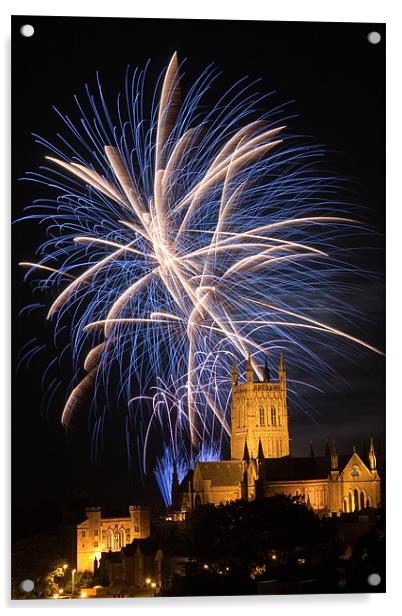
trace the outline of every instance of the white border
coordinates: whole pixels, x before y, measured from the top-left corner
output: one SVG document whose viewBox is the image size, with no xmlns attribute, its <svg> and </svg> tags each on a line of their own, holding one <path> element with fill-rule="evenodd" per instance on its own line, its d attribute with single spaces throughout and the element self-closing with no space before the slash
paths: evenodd
<svg viewBox="0 0 402 616">
<path fill-rule="evenodd" d="M 401 275 L 400 238 L 402 204 L 400 195 L 401 157 L 401 89 L 400 66 L 402 55 L 401 12 L 395 0 L 333 0 L 329 3 L 321 0 L 282 0 L 278 2 L 247 0 L 241 3 L 234 0 L 203 0 L 199 2 L 169 0 L 137 3 L 132 1 L 114 0 L 110 3 L 92 2 L 88 0 L 50 1 L 2 1 L 0 19 L 2 49 L 0 101 L 3 143 L 0 149 L 2 181 L 1 224 L 1 278 L 3 293 L 0 305 L 1 322 L 3 327 L 0 378 L 0 391 L 4 394 L 1 408 L 2 430 L 1 456 L 4 470 L 4 488 L 1 512 L 1 527 L 2 531 L 0 571 L 1 597 L 4 607 L 20 612 L 27 607 L 34 611 L 50 608 L 71 612 L 80 607 L 101 608 L 104 614 L 117 608 L 152 613 L 176 614 L 185 610 L 195 616 L 206 611 L 231 610 L 233 616 L 249 611 L 278 610 L 284 616 L 292 613 L 337 615 L 341 613 L 368 616 L 383 608 L 389 610 L 401 603 L 398 588 L 401 566 L 401 513 L 400 458 L 397 453 L 400 446 L 402 428 L 399 387 L 402 369 L 400 362 L 401 337 L 400 296 Z M 154 600 L 106 600 L 74 603 L 73 609 L 67 602 L 59 602 L 56 609 L 54 602 L 9 602 L 10 471 L 9 464 L 10 363 L 9 334 L 10 309 L 6 298 L 10 285 L 10 244 L 9 240 L 10 184 L 9 84 L 10 76 L 10 14 L 134 17 L 156 17 L 275 20 L 290 21 L 334 21 L 387 22 L 387 140 L 388 171 L 387 180 L 387 478 L 387 548 L 387 595 L 330 595 L 271 597 L 193 598 Z"/>
</svg>

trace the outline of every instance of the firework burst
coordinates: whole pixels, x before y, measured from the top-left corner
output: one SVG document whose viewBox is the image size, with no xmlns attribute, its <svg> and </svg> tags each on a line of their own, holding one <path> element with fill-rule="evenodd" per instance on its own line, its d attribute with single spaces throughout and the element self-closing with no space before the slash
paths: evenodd
<svg viewBox="0 0 402 616">
<path fill-rule="evenodd" d="M 57 335 L 68 324 L 74 376 L 62 415 L 62 424 L 69 429 L 86 397 L 91 403 L 95 442 L 101 435 L 105 403 L 110 410 L 116 400 L 125 399 L 128 453 L 138 446 L 144 472 L 154 467 L 166 503 L 170 498 L 164 481 L 172 475 L 173 461 L 177 459 L 181 477 L 198 456 L 217 459 L 230 431 L 230 373 L 232 362 L 250 356 L 258 376 L 264 355 L 283 351 L 304 375 L 317 373 L 322 381 L 331 376 L 331 368 L 317 353 L 318 341 L 340 354 L 354 346 L 381 352 L 349 330 L 350 319 L 356 322 L 356 310 L 342 298 L 347 276 L 357 280 L 366 274 L 349 263 L 342 241 L 360 233 L 363 227 L 350 215 L 350 207 L 338 200 L 339 183 L 318 169 L 324 149 L 289 133 L 284 125 L 285 105 L 266 111 L 268 97 L 255 92 L 255 84 L 240 79 L 209 110 L 201 104 L 219 74 L 209 66 L 183 95 L 180 88 L 180 67 L 175 53 L 156 87 L 152 103 L 146 108 L 145 86 L 148 69 L 129 71 L 114 115 L 108 110 L 99 80 L 96 97 L 87 89 L 87 108 L 76 98 L 81 120 L 78 124 L 58 111 L 69 135 L 59 135 L 59 146 L 35 136 L 47 150 L 48 164 L 26 178 L 55 188 L 56 198 L 35 201 L 23 219 L 38 219 L 47 227 L 47 238 L 39 250 L 39 262 L 21 262 L 42 289 L 50 289 L 54 296 L 47 315 Z M 149 443 L 154 430 L 160 434 L 162 457 L 152 459 Z M 117 389 L 111 373 L 117 367 L 119 376 Z M 344 319 L 345 329 L 330 324 Z M 290 396 L 297 387 L 290 380 Z"/>
</svg>

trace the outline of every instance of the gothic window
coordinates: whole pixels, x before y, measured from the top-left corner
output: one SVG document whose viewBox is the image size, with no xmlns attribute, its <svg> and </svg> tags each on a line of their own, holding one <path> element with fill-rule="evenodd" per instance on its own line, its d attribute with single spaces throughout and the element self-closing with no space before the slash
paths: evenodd
<svg viewBox="0 0 402 616">
<path fill-rule="evenodd" d="M 353 512 L 354 508 L 353 507 L 353 501 L 352 492 L 349 492 L 348 501 L 349 499 L 349 512 Z"/>
<path fill-rule="evenodd" d="M 271 408 L 271 424 L 272 426 L 276 426 L 277 424 L 277 418 L 276 409 L 273 405 Z"/>
<path fill-rule="evenodd" d="M 81 531 L 81 537 L 85 537 L 85 533 L 86 535 L 85 531 Z"/>
<path fill-rule="evenodd" d="M 120 549 L 125 546 L 125 534 L 123 529 L 120 529 L 118 537 L 118 545 Z"/>
<path fill-rule="evenodd" d="M 343 510 L 346 514 L 347 510 L 347 501 L 346 496 L 343 500 Z"/>
<path fill-rule="evenodd" d="M 357 488 L 355 488 L 354 491 L 354 510 L 359 510 L 359 492 Z"/>
<path fill-rule="evenodd" d="M 113 545 L 113 534 L 111 529 L 109 529 L 106 536 L 107 538 L 107 549 L 110 550 L 112 549 Z"/>
<path fill-rule="evenodd" d="M 135 526 L 134 528 L 134 532 L 139 533 L 140 531 L 140 530 L 139 526 Z"/>
<path fill-rule="evenodd" d="M 263 407 L 260 407 L 259 412 L 259 420 L 260 426 L 265 426 L 265 411 Z"/>
<path fill-rule="evenodd" d="M 364 509 L 365 507 L 365 500 L 363 490 L 360 494 L 360 509 Z"/>
</svg>

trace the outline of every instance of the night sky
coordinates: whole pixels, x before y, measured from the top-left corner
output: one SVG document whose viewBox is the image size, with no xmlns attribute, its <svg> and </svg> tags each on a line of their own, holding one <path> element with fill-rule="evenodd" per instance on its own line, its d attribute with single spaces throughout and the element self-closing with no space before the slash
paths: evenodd
<svg viewBox="0 0 402 616">
<path fill-rule="evenodd" d="M 384 165 L 385 161 L 384 133 L 385 29 L 383 24 L 318 24 L 300 23 L 26 17 L 15 17 L 13 21 L 13 78 L 12 105 L 13 219 L 18 218 L 33 198 L 46 195 L 46 187 L 16 180 L 43 163 L 44 150 L 34 142 L 31 133 L 36 132 L 52 141 L 63 126 L 51 108 L 54 104 L 77 119 L 72 95 L 82 94 L 86 81 L 95 89 L 95 73 L 99 69 L 107 98 L 112 102 L 123 83 L 126 66 L 143 66 L 151 57 L 153 74 L 158 75 L 176 49 L 180 59 L 188 58 L 184 88 L 212 61 L 224 70 L 218 86 L 220 93 L 241 76 L 262 77 L 260 91 L 276 91 L 275 103 L 292 101 L 291 110 L 298 116 L 292 121 L 294 130 L 313 137 L 329 149 L 326 167 L 339 176 L 353 179 L 354 200 L 365 207 L 366 220 L 379 232 L 372 240 L 373 250 L 365 253 L 364 267 L 383 276 L 384 266 L 383 239 L 385 211 Z M 26 369 L 16 370 L 18 352 L 26 341 L 36 335 L 41 342 L 49 343 L 51 330 L 40 311 L 27 318 L 17 316 L 23 305 L 42 300 L 39 296 L 33 297 L 29 284 L 23 283 L 23 272 L 17 265 L 18 261 L 35 261 L 35 251 L 44 234 L 39 225 L 22 223 L 13 226 L 13 436 L 13 503 L 17 532 L 26 511 L 59 508 L 79 500 L 119 507 L 140 498 L 147 500 L 157 493 L 150 478 L 145 485 L 130 481 L 127 466 L 121 416 L 117 415 L 105 443 L 105 457 L 96 469 L 90 463 L 88 431 L 85 423 L 77 433 L 66 436 L 60 425 L 64 388 L 47 413 L 42 410 L 41 376 L 50 358 L 45 352 Z M 374 433 L 379 447 L 383 449 L 385 401 L 384 359 L 367 351 L 358 363 L 343 365 L 339 356 L 332 359 L 333 365 L 347 383 L 317 396 L 314 402 L 318 418 L 314 421 L 289 409 L 294 454 L 308 455 L 310 439 L 318 455 L 323 453 L 326 437 L 335 438 L 340 451 L 349 451 L 354 443 L 361 451 L 363 439 Z M 363 337 L 384 350 L 384 285 L 367 280 L 372 299 L 362 306 L 370 322 Z M 35 36 L 25 39 L 19 35 L 19 26 L 30 22 L 35 28 Z M 380 31 L 384 39 L 379 45 L 369 45 L 366 36 L 372 30 Z M 292 375 L 292 366 L 288 366 L 289 379 Z"/>
</svg>

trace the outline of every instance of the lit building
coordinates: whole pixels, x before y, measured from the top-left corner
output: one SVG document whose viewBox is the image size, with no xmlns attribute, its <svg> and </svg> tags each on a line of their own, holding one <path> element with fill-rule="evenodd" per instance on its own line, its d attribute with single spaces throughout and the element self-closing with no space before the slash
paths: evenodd
<svg viewBox="0 0 402 616">
<path fill-rule="evenodd" d="M 182 511 L 187 511 L 199 505 L 208 503 L 219 504 L 242 498 L 248 500 L 280 494 L 304 497 L 305 503 L 319 513 L 336 514 L 352 512 L 380 505 L 380 481 L 372 438 L 366 460 L 355 451 L 345 455 L 338 454 L 334 442 L 326 447 L 325 456 L 296 457 L 291 456 L 288 422 L 286 371 L 284 360 L 281 354 L 279 365 L 279 380 L 272 383 L 268 367 L 263 369 L 263 380 L 255 381 L 251 359 L 247 362 L 245 383 L 239 383 L 237 367 L 233 366 L 232 375 L 231 454 L 231 459 L 217 462 L 198 462 L 193 472 L 189 473 L 180 486 L 173 486 L 175 506 Z"/>
<path fill-rule="evenodd" d="M 155 588 L 159 589 L 162 585 L 163 579 L 163 567 L 164 555 L 160 545 L 149 538 L 142 540 L 135 540 L 117 553 L 110 553 L 102 554 L 101 567 L 101 572 L 105 574 L 112 585 L 120 585 L 132 586 L 138 589 Z"/>
<path fill-rule="evenodd" d="M 86 519 L 76 526 L 76 552 L 77 572 L 87 571 L 93 572 L 95 566 L 100 559 L 102 552 L 118 552 L 135 539 L 144 539 L 150 536 L 150 523 L 149 508 L 138 505 L 129 505 L 129 517 L 102 518 L 100 507 L 87 507 L 86 512 Z"/>
</svg>

